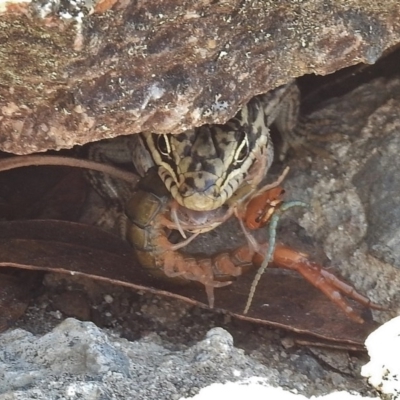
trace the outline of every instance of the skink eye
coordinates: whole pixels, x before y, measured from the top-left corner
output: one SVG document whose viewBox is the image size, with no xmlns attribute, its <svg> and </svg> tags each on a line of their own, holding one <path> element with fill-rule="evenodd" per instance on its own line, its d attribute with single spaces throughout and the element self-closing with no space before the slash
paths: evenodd
<svg viewBox="0 0 400 400">
<path fill-rule="evenodd" d="M 156 143 L 159 151 L 162 155 L 167 156 L 169 156 L 171 152 L 171 148 L 168 135 L 164 134 L 159 134 L 161 135 L 157 135 Z"/>
</svg>

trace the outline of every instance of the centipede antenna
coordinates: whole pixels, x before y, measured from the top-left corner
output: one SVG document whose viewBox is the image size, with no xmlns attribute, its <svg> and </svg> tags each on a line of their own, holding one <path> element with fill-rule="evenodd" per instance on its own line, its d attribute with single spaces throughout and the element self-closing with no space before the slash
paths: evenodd
<svg viewBox="0 0 400 400">
<path fill-rule="evenodd" d="M 177 211 L 176 207 L 172 207 L 170 212 L 172 220 L 176 225 L 179 232 L 185 240 L 187 237 L 184 231 L 183 230 L 178 217 L 177 215 Z"/>
<path fill-rule="evenodd" d="M 289 209 L 295 207 L 307 207 L 306 203 L 299 201 L 290 201 L 282 204 L 279 209 L 277 209 L 271 217 L 268 230 L 269 234 L 269 238 L 268 249 L 265 256 L 263 261 L 252 283 L 246 305 L 243 314 L 247 314 L 251 305 L 257 286 L 262 275 L 265 271 L 270 261 L 272 260 L 275 249 L 276 239 L 276 232 L 277 226 L 281 216 Z"/>
</svg>

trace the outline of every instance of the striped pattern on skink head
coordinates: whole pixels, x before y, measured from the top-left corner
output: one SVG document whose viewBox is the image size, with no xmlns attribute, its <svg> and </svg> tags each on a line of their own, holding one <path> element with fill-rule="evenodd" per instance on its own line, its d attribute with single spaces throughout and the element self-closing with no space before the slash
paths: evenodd
<svg viewBox="0 0 400 400">
<path fill-rule="evenodd" d="M 159 170 L 159 175 L 174 198 L 183 206 L 193 210 L 203 211 L 215 209 L 223 205 L 246 180 L 248 172 L 258 157 L 269 157 L 265 171 L 261 178 L 265 175 L 272 161 L 272 154 L 268 128 L 265 123 L 263 107 L 259 99 L 254 98 L 233 118 L 223 125 L 206 125 L 175 135 L 142 134 L 143 141 Z"/>
</svg>

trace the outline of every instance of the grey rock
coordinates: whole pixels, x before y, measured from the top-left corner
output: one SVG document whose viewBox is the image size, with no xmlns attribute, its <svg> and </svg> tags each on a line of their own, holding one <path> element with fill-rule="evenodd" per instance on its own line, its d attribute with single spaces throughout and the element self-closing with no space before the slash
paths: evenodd
<svg viewBox="0 0 400 400">
<path fill-rule="evenodd" d="M 230 334 L 221 328 L 211 329 L 204 340 L 183 351 L 171 351 L 156 343 L 153 338 L 132 342 L 107 334 L 90 322 L 81 322 L 74 319 L 66 319 L 50 332 L 39 338 L 21 329 L 17 329 L 4 333 L 0 336 L 0 383 L 0 399 L 14 398 L 25 399 L 38 397 L 48 399 L 67 398 L 76 399 L 80 398 L 89 399 L 124 398 L 149 399 L 162 398 L 167 399 L 197 391 L 211 382 L 234 381 L 256 375 L 262 376 L 273 382 L 278 378 L 265 367 L 244 355 L 243 351 L 235 348 Z"/>
<path fill-rule="evenodd" d="M 398 172 L 400 145 L 400 82 L 398 78 L 379 78 L 341 97 L 331 99 L 306 118 L 301 130 L 318 137 L 340 137 L 326 141 L 322 146 L 316 139 L 313 144 L 317 147 L 324 146 L 331 156 L 312 156 L 294 159 L 290 162 L 293 173 L 285 183 L 288 197 L 305 201 L 311 207 L 306 211 L 296 211 L 300 224 L 313 239 L 315 243 L 319 243 L 331 261 L 349 281 L 372 300 L 390 308 L 388 313 L 381 312 L 374 314 L 381 322 L 400 313 L 400 273 L 399 220 L 400 212 L 399 205 L 400 181 Z"/>
<path fill-rule="evenodd" d="M 89 322 L 82 322 L 72 319 L 66 319 L 50 332 L 41 336 L 35 336 L 21 329 L 11 330 L 0 335 L 0 374 L 1 378 L 0 400 L 57 399 L 75 399 L 94 400 L 117 399 L 172 399 L 189 398 L 202 399 L 219 396 L 227 396 L 231 398 L 241 398 L 246 395 L 256 400 L 266 397 L 305 400 L 305 396 L 292 393 L 277 387 L 282 373 L 261 364 L 234 347 L 232 336 L 222 328 L 213 328 L 207 333 L 205 338 L 192 346 L 181 350 L 170 350 L 157 334 L 152 334 L 136 342 L 130 342 L 110 332 L 105 332 Z M 314 360 L 305 355 L 296 358 L 298 374 L 291 374 L 292 383 L 299 382 L 302 373 L 308 374 L 319 368 Z M 333 392 L 325 399 L 349 400 L 363 397 L 343 392 Z M 312 380 L 318 379 L 314 373 Z"/>
</svg>

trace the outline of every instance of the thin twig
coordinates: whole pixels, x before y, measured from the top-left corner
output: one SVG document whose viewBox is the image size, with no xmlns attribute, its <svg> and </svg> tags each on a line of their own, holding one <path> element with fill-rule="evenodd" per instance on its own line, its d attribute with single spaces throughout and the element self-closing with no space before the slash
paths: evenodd
<svg viewBox="0 0 400 400">
<path fill-rule="evenodd" d="M 89 169 L 105 173 L 122 180 L 129 182 L 135 182 L 138 180 L 138 176 L 133 173 L 108 164 L 104 164 L 93 161 L 59 156 L 35 155 L 31 155 L 27 156 L 18 156 L 7 158 L 0 160 L 0 172 L 23 167 L 44 165 L 65 166 Z"/>
</svg>

